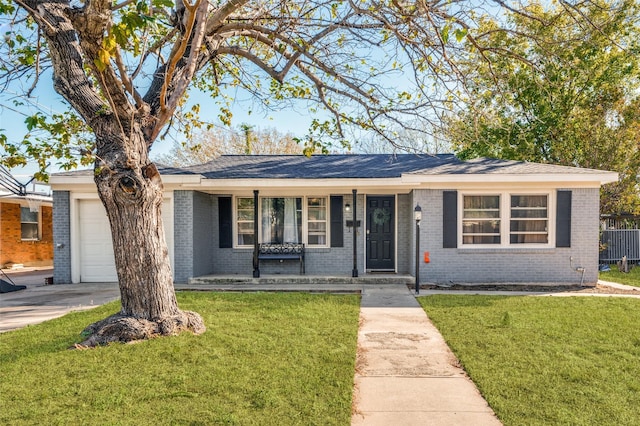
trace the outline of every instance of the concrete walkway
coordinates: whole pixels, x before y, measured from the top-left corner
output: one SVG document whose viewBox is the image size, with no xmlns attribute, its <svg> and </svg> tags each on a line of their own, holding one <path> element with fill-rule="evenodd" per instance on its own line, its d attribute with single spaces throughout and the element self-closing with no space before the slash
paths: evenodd
<svg viewBox="0 0 640 426">
<path fill-rule="evenodd" d="M 119 299 L 120 295 L 117 283 L 76 284 L 60 285 L 44 285 L 44 279 L 52 275 L 52 269 L 41 269 L 6 272 L 15 284 L 27 286 L 24 290 L 0 294 L 0 333 L 39 323 L 62 316 L 72 311 L 91 309 L 113 300 Z"/>
<path fill-rule="evenodd" d="M 497 425 L 501 424 L 473 383 L 458 365 L 457 360 L 412 294 L 405 286 L 390 285 L 366 286 L 362 294 L 353 408 L 352 425 L 447 425 Z"/>
</svg>

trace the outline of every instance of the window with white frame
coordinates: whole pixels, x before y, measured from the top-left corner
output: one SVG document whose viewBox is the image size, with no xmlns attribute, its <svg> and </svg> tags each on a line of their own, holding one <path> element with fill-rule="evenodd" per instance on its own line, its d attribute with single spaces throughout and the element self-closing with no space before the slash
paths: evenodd
<svg viewBox="0 0 640 426">
<path fill-rule="evenodd" d="M 254 246 L 254 198 L 238 198 L 236 198 L 236 236 L 237 234 L 236 242 L 237 246 Z"/>
<path fill-rule="evenodd" d="M 550 241 L 550 232 L 549 219 L 550 215 L 549 194 L 529 194 L 501 192 L 494 194 L 462 194 L 462 246 L 510 246 L 537 245 L 548 246 Z"/>
<path fill-rule="evenodd" d="M 511 195 L 510 232 L 510 244 L 547 244 L 549 241 L 548 228 L 548 195 Z"/>
<path fill-rule="evenodd" d="M 307 225 L 308 231 L 307 240 L 309 245 L 325 246 L 327 243 L 327 199 L 322 197 L 315 198 L 307 198 Z"/>
<path fill-rule="evenodd" d="M 33 211 L 28 207 L 21 207 L 21 239 L 29 241 L 35 241 L 39 239 L 39 211 Z"/>
<path fill-rule="evenodd" d="M 325 247 L 328 243 L 327 227 L 328 207 L 327 197 L 261 197 L 259 201 L 258 216 L 258 226 L 259 242 L 276 244 L 289 243 L 304 243 L 309 246 L 316 246 Z M 235 221 L 236 247 L 246 247 L 254 245 L 254 198 L 237 197 L 235 207 Z"/>
<path fill-rule="evenodd" d="M 462 233 L 463 244 L 501 244 L 500 195 L 465 195 L 463 198 Z"/>
<path fill-rule="evenodd" d="M 294 197 L 287 197 L 285 198 L 262 198 L 261 203 L 262 207 L 260 212 L 261 222 L 260 242 L 265 243 L 279 244 L 288 243 L 302 243 L 302 199 Z"/>
</svg>

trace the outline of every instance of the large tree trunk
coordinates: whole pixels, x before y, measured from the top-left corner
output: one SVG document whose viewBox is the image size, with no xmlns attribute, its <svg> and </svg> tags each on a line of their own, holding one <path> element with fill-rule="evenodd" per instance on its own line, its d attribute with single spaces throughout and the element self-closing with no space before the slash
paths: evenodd
<svg viewBox="0 0 640 426">
<path fill-rule="evenodd" d="M 154 164 L 149 162 L 143 138 L 141 132 L 119 146 L 121 150 L 97 153 L 95 181 L 110 222 L 122 307 L 120 313 L 89 326 L 83 333 L 89 337 L 81 345 L 92 346 L 118 341 L 130 341 L 150 338 L 155 336 L 176 334 L 184 330 L 198 334 L 205 331 L 204 323 L 198 313 L 182 311 L 178 308 L 174 290 L 171 268 L 161 215 L 163 192 L 160 176 Z M 103 145 L 113 147 L 113 143 Z M 110 134 L 111 142 L 114 136 Z"/>
<path fill-rule="evenodd" d="M 84 119 L 95 134 L 95 182 L 110 222 L 122 307 L 121 312 L 86 328 L 84 332 L 87 338 L 81 345 L 97 345 L 117 341 L 132 341 L 159 335 L 175 334 L 183 330 L 201 333 L 206 329 L 199 314 L 181 311 L 177 304 L 161 217 L 162 185 L 158 170 L 148 159 L 148 149 L 173 112 L 195 72 L 206 23 L 208 2 L 199 2 L 198 16 L 189 13 L 193 31 L 177 41 L 168 62 L 172 67 L 160 67 L 144 101 L 123 73 L 125 66 L 120 63 L 120 53 L 106 53 L 105 38 L 113 24 L 112 2 L 107 0 L 88 1 L 77 7 L 66 0 L 26 0 L 24 7 L 39 25 L 39 29 L 47 40 L 53 71 L 54 87 Z M 218 16 L 221 21 L 238 6 L 237 2 L 232 2 Z"/>
</svg>

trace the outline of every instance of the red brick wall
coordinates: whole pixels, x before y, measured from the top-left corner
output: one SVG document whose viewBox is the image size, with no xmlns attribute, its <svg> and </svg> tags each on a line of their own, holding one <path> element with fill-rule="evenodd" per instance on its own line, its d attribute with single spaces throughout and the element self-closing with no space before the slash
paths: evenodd
<svg viewBox="0 0 640 426">
<path fill-rule="evenodd" d="M 21 241 L 21 234 L 20 211 L 20 204 L 16 203 L 0 202 L 0 266 L 4 266 L 8 263 L 13 263 L 36 266 L 49 265 L 53 265 L 53 242 L 52 219 L 52 206 L 40 206 L 42 225 L 40 239 L 39 241 Z"/>
</svg>

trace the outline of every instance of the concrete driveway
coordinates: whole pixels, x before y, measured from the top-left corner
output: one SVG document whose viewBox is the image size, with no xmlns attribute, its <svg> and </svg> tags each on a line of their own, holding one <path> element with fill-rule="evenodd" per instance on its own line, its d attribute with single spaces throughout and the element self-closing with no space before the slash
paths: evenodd
<svg viewBox="0 0 640 426">
<path fill-rule="evenodd" d="M 0 294 L 0 332 L 12 330 L 62 316 L 69 312 L 90 309 L 111 301 L 119 299 L 120 295 L 117 283 L 45 285 L 45 278 L 54 275 L 51 268 L 20 271 L 5 271 L 15 284 L 28 286 L 23 290 Z M 6 279 L 0 273 L 0 278 Z"/>
</svg>

